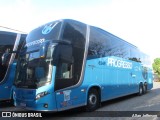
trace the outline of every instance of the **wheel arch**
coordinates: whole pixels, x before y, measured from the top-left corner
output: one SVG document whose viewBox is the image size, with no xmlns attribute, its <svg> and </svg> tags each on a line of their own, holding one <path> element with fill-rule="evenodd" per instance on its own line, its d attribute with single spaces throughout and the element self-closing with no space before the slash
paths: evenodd
<svg viewBox="0 0 160 120">
<path fill-rule="evenodd" d="M 86 97 L 86 102 L 87 100 L 89 91 L 92 89 L 96 89 L 98 91 L 100 103 L 101 101 L 101 86 L 99 85 L 92 85 L 88 87 Z"/>
</svg>

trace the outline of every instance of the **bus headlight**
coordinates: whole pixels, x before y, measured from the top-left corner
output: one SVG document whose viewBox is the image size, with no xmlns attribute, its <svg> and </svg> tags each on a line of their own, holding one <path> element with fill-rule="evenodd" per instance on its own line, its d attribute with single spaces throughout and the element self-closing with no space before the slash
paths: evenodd
<svg viewBox="0 0 160 120">
<path fill-rule="evenodd" d="M 46 90 L 45 92 L 42 92 L 37 94 L 35 99 L 37 100 L 40 99 L 40 98 L 45 96 L 49 94 Z"/>
</svg>

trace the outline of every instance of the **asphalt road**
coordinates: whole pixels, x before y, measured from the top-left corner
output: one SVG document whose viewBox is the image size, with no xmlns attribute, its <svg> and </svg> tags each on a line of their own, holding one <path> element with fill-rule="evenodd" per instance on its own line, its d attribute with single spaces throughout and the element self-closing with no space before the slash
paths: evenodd
<svg viewBox="0 0 160 120">
<path fill-rule="evenodd" d="M 67 111 L 56 113 L 42 113 L 42 119 L 52 120 L 53 119 L 72 120 L 76 119 L 77 120 L 85 119 L 87 120 L 94 119 L 99 120 L 103 119 L 105 120 L 106 118 L 109 119 L 117 120 L 117 119 L 121 120 L 136 119 L 141 119 L 148 120 L 152 119 L 156 120 L 159 119 L 155 116 L 158 115 L 160 116 L 160 112 L 156 112 L 159 111 L 160 111 L 160 84 L 159 82 L 155 82 L 154 85 L 153 89 L 147 93 L 141 96 L 137 96 L 136 94 L 120 98 L 108 101 L 102 103 L 101 107 L 94 112 L 84 112 L 84 108 L 83 107 L 76 109 L 74 109 Z M 12 106 L 7 102 L 0 104 L 0 111 L 20 111 L 25 112 L 24 110 L 19 108 L 14 108 L 16 107 Z M 11 118 L 16 120 L 18 119 L 16 118 Z M 121 116 L 123 117 L 118 117 Z M 126 117 L 129 116 L 131 117 Z"/>
</svg>

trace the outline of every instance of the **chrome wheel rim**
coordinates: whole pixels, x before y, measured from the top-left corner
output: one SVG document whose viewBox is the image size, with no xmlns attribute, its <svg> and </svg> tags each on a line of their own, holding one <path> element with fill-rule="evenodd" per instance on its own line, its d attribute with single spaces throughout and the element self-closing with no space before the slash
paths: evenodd
<svg viewBox="0 0 160 120">
<path fill-rule="evenodd" d="M 91 105 L 95 105 L 97 103 L 97 99 L 96 95 L 92 94 L 89 96 L 89 102 Z"/>
</svg>

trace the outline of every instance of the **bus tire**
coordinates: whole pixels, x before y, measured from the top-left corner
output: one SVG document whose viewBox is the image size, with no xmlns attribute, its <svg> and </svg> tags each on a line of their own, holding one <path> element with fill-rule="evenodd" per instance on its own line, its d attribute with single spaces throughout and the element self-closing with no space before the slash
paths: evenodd
<svg viewBox="0 0 160 120">
<path fill-rule="evenodd" d="M 143 85 L 141 83 L 139 86 L 139 90 L 138 94 L 140 97 L 143 93 Z"/>
<path fill-rule="evenodd" d="M 99 94 L 97 90 L 93 88 L 94 89 L 89 90 L 88 94 L 87 101 L 86 111 L 90 112 L 95 110 L 99 107 L 100 103 Z"/>
<path fill-rule="evenodd" d="M 147 93 L 147 85 L 148 84 L 144 83 L 143 88 L 143 92 L 144 94 Z"/>
</svg>

